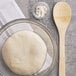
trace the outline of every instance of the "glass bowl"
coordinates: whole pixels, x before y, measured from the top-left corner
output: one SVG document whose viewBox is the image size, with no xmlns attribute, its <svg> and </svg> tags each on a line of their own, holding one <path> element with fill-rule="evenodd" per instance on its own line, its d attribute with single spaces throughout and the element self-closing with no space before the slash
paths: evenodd
<svg viewBox="0 0 76 76">
<path fill-rule="evenodd" d="M 46 59 L 47 59 L 44 64 L 40 70 L 41 71 L 39 71 L 36 73 L 29 76 L 48 76 L 49 72 L 51 72 L 54 67 L 55 63 L 55 61 L 56 55 L 55 57 L 56 53 L 56 44 L 54 40 L 54 39 L 51 34 L 51 30 L 49 30 L 46 26 L 39 22 L 30 20 L 28 19 L 17 19 L 19 20 L 15 20 L 8 23 L 4 26 L 1 28 L 0 33 L 0 70 L 2 74 L 2 75 L 7 76 L 20 76 L 18 75 L 17 75 L 10 71 L 10 69 L 8 69 L 8 68 L 5 64 L 2 58 L 2 56 L 1 51 L 3 50 L 1 50 L 6 40 L 13 34 L 19 31 L 26 30 L 32 31 L 39 35 L 44 41 L 47 47 L 47 54 L 49 55 L 50 59 L 49 61 L 46 57 Z M 49 65 L 48 67 L 48 63 L 50 63 Z"/>
</svg>

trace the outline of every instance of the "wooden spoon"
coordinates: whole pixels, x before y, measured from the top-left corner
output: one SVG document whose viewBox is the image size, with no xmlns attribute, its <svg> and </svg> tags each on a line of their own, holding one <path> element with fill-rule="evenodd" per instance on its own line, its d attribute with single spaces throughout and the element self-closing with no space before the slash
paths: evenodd
<svg viewBox="0 0 76 76">
<path fill-rule="evenodd" d="M 59 35 L 59 39 L 60 37 L 59 42 L 59 76 L 65 76 L 65 34 L 68 26 L 70 22 L 71 16 L 71 9 L 69 5 L 65 2 L 58 2 L 55 6 L 53 12 L 53 16 L 58 29 Z"/>
</svg>

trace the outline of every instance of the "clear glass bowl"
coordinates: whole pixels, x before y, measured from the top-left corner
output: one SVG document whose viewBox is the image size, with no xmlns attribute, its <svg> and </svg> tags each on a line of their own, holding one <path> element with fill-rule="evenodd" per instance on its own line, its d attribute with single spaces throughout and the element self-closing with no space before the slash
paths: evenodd
<svg viewBox="0 0 76 76">
<path fill-rule="evenodd" d="M 10 71 L 3 61 L 1 53 L 2 50 L 1 50 L 6 40 L 14 33 L 19 32 L 17 31 L 27 30 L 32 31 L 36 33 L 43 39 L 46 44 L 47 48 L 47 52 L 52 59 L 52 61 L 49 67 L 46 69 L 40 72 L 36 73 L 30 76 L 48 76 L 49 72 L 51 72 L 54 67 L 55 63 L 56 53 L 56 43 L 53 38 L 51 34 L 51 31 L 44 25 L 39 22 L 30 20 L 28 19 L 17 19 L 19 20 L 15 20 L 13 21 L 8 23 L 4 26 L 2 28 L 0 31 L 0 69 L 1 73 L 5 76 L 20 76 L 18 75 L 17 75 Z"/>
</svg>

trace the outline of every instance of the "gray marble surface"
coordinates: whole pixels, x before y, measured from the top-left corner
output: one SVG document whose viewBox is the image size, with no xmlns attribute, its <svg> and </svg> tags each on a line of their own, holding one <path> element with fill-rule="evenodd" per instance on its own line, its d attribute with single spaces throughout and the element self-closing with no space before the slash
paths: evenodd
<svg viewBox="0 0 76 76">
<path fill-rule="evenodd" d="M 75 73 L 76 69 L 76 0 L 66 0 L 70 5 L 72 9 L 72 18 L 68 29 L 66 33 L 66 45 L 65 43 L 66 49 L 66 76 L 76 76 L 76 71 Z M 40 1 L 44 1 L 44 2 L 48 3 L 48 4 L 50 8 L 50 12 L 49 12 L 47 17 L 45 19 L 39 20 L 39 21 L 47 26 L 48 26 L 49 30 L 50 29 L 54 39 L 55 39 L 57 46 L 58 47 L 58 34 L 57 29 L 53 21 L 52 15 L 52 11 L 53 7 L 56 2 L 60 1 L 62 0 L 16 0 L 16 1 L 26 17 L 34 20 L 36 19 L 33 17 L 31 11 L 32 13 L 32 6 L 36 3 Z M 58 59 L 53 70 L 49 75 L 50 76 L 58 76 Z M 58 49 L 56 50 L 58 53 Z M 58 54 L 57 52 L 57 56 L 58 58 Z"/>
</svg>

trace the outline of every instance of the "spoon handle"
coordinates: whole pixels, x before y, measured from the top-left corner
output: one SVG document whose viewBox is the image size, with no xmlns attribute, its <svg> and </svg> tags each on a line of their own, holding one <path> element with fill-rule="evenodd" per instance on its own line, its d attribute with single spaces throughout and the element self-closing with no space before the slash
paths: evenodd
<svg viewBox="0 0 76 76">
<path fill-rule="evenodd" d="M 65 76 L 65 34 L 64 34 L 60 32 L 60 36 L 59 39 L 60 37 L 59 41 L 60 39 L 59 46 L 59 76 Z"/>
</svg>

